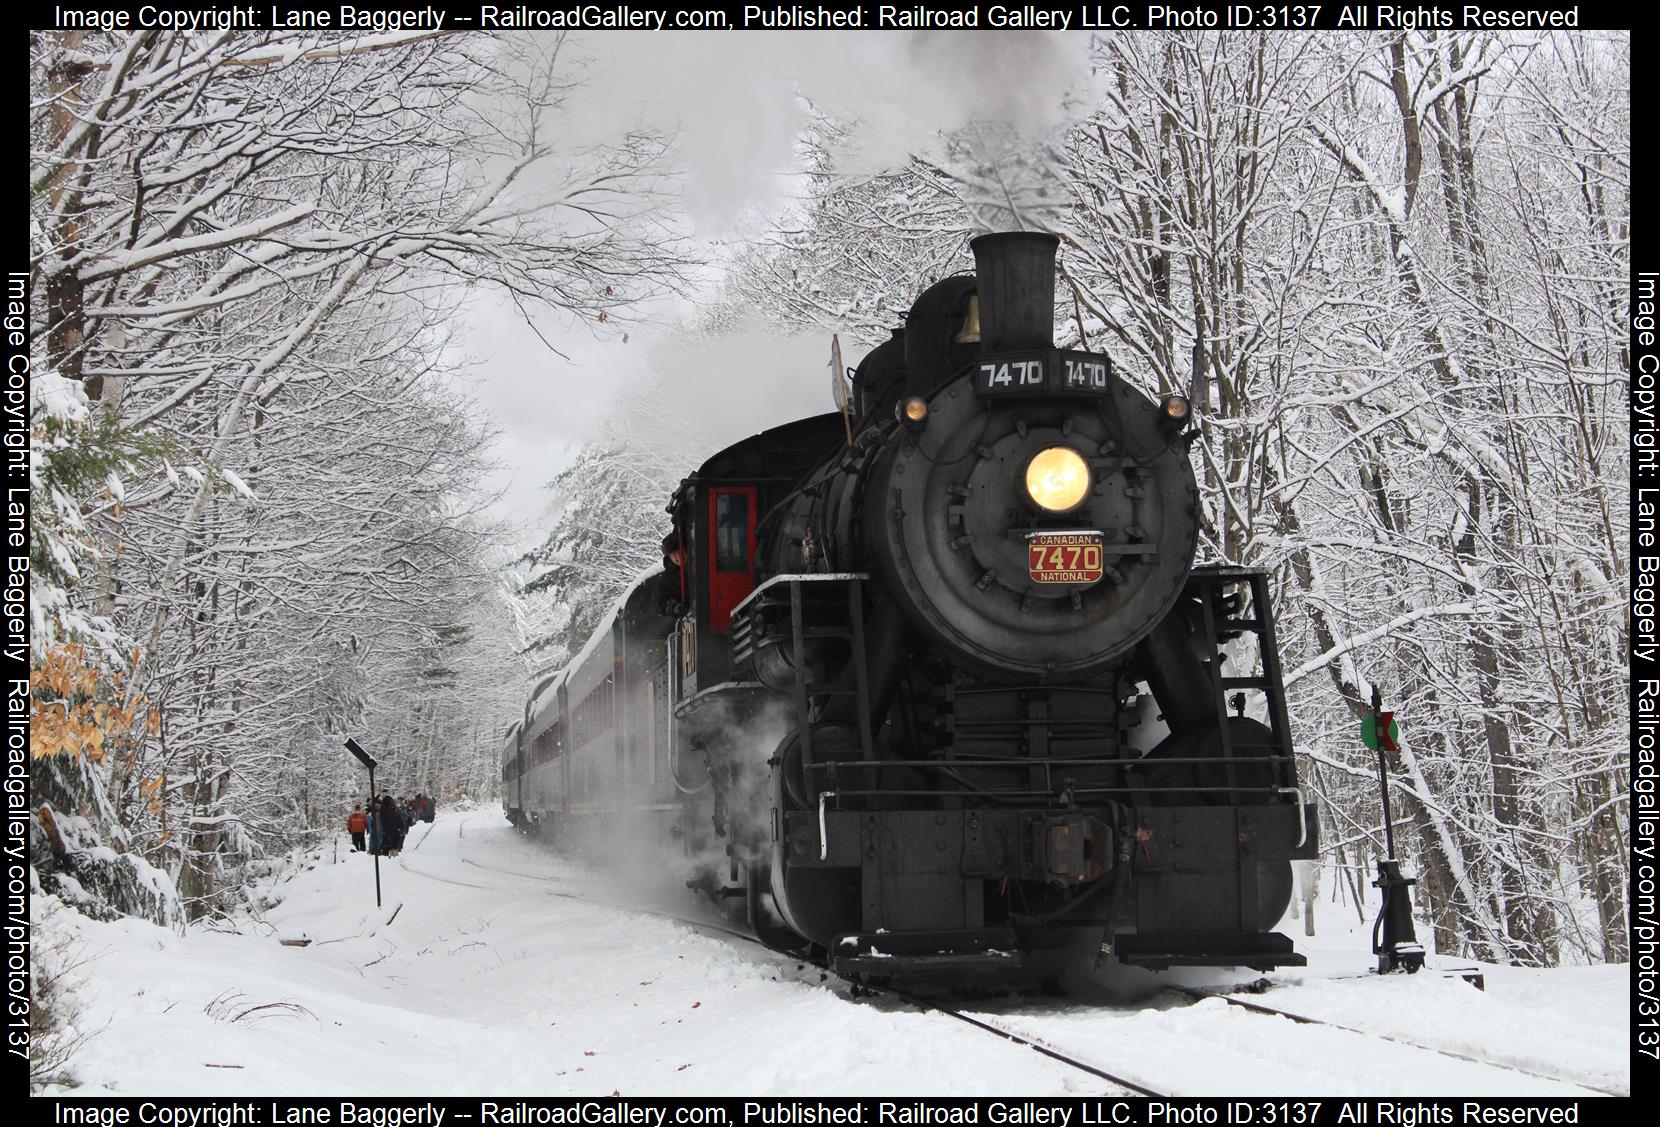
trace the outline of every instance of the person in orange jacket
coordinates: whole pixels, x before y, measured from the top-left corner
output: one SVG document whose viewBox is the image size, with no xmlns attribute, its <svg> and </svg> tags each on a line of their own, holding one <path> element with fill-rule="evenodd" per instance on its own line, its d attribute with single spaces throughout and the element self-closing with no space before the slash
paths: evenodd
<svg viewBox="0 0 1660 1127">
<path fill-rule="evenodd" d="M 353 851 L 363 851 L 365 847 L 365 837 L 368 826 L 368 820 L 361 804 L 357 804 L 347 819 L 346 827 L 351 835 Z"/>
</svg>

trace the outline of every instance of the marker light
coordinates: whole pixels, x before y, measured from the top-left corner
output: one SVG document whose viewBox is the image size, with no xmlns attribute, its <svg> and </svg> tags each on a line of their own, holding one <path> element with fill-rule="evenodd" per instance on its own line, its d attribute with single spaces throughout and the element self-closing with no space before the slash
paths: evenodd
<svg viewBox="0 0 1660 1127">
<path fill-rule="evenodd" d="M 1188 420 L 1191 409 L 1190 403 L 1185 397 L 1177 395 L 1171 395 L 1163 398 L 1160 403 L 1161 412 L 1165 423 L 1172 425 L 1184 423 Z"/>
<path fill-rule="evenodd" d="M 926 421 L 929 410 L 928 403 L 924 399 L 917 397 L 911 397 L 900 402 L 897 406 L 896 415 L 901 423 L 910 429 L 919 429 Z"/>
<path fill-rule="evenodd" d="M 1079 506 L 1088 494 L 1092 484 L 1090 470 L 1079 452 L 1069 447 L 1057 446 L 1044 449 L 1033 457 L 1026 468 L 1025 483 L 1028 494 L 1032 501 L 1046 511 L 1057 513 L 1067 512 Z"/>
</svg>

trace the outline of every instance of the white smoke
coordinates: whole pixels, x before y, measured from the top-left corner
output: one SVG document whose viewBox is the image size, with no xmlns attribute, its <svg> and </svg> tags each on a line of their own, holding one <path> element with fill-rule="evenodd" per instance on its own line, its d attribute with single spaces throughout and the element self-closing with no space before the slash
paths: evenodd
<svg viewBox="0 0 1660 1127">
<path fill-rule="evenodd" d="M 789 706 L 778 702 L 746 715 L 725 704 L 710 705 L 680 731 L 678 779 L 684 791 L 671 780 L 668 762 L 658 762 L 656 784 L 639 779 L 607 785 L 591 799 L 621 808 L 603 817 L 568 815 L 556 840 L 556 850 L 604 874 L 619 901 L 681 915 L 718 914 L 741 919 L 742 899 L 702 900 L 692 888 L 711 890 L 733 886 L 728 842 L 749 843 L 764 861 L 770 842 L 772 799 L 768 761 L 794 724 Z M 715 790 L 703 782 L 708 777 L 701 756 L 690 747 L 693 731 L 723 748 L 715 764 L 724 801 L 725 836 L 717 835 L 711 816 Z M 637 733 L 651 731 L 651 719 L 637 703 L 626 730 Z M 677 818 L 672 811 L 657 809 L 670 803 L 689 805 L 689 816 Z M 613 753 L 596 749 L 576 754 L 608 761 Z"/>
<path fill-rule="evenodd" d="M 1081 32 L 752 33 L 741 36 L 713 36 L 699 33 L 588 37 L 578 45 L 592 57 L 590 99 L 578 116 L 582 133 L 598 138 L 618 125 L 644 123 L 674 135 L 685 178 L 684 206 L 697 229 L 708 236 L 729 237 L 760 229 L 765 217 L 793 197 L 802 168 L 796 142 L 813 109 L 851 125 L 837 166 L 855 174 L 902 166 L 915 154 L 945 159 L 949 140 L 971 127 L 1022 144 L 1021 160 L 1039 168 L 1052 141 L 1091 104 L 1090 36 Z M 1011 160 L 1002 144 L 990 147 L 979 159 Z"/>
</svg>

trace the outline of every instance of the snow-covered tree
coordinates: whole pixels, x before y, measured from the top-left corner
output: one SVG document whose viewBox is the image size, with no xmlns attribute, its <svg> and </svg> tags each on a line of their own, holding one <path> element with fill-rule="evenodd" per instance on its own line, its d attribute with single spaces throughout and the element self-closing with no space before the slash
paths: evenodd
<svg viewBox="0 0 1660 1127">
<path fill-rule="evenodd" d="M 678 284 L 687 260 L 661 206 L 664 142 L 641 130 L 584 142 L 562 117 L 576 86 L 566 39 L 407 34 L 67 32 L 31 36 L 31 274 L 39 294 L 33 368 L 84 392 L 84 419 L 45 427 L 44 481 L 56 520 L 38 531 L 48 628 L 68 640 L 106 627 L 116 653 L 137 649 L 122 691 L 146 702 L 157 728 L 102 765 L 109 807 L 140 849 L 174 874 L 192 915 L 216 910 L 244 861 L 323 823 L 358 789 L 337 743 L 350 730 L 395 753 L 398 790 L 458 788 L 478 774 L 469 759 L 452 778 L 439 756 L 492 743 L 512 668 L 509 609 L 495 594 L 493 533 L 476 513 L 486 436 L 450 373 L 444 327 L 471 286 L 495 285 L 519 300 L 608 328 L 637 301 Z"/>
</svg>

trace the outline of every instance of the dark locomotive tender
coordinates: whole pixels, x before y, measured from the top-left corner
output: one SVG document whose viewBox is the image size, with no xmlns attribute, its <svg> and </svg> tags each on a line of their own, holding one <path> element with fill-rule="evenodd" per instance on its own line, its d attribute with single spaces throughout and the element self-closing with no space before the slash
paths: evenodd
<svg viewBox="0 0 1660 1127">
<path fill-rule="evenodd" d="M 1199 515 L 1185 399 L 1151 401 L 1120 378 L 1105 355 L 1053 347 L 1054 236 L 1006 232 L 973 240 L 977 274 L 949 278 L 924 291 L 895 337 L 872 351 L 855 372 L 851 442 L 838 412 L 756 434 L 712 457 L 674 494 L 663 568 L 639 580 L 568 669 L 540 684 L 504 746 L 505 808 L 522 828 L 601 843 L 654 841 L 697 868 L 692 881 L 744 913 L 761 938 L 786 949 L 818 948 L 847 976 L 1012 976 L 1087 952 L 1140 966 L 1303 964 L 1274 926 L 1291 897 L 1290 859 L 1316 857 L 1316 812 L 1299 791 L 1264 573 L 1194 565 Z"/>
</svg>

